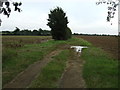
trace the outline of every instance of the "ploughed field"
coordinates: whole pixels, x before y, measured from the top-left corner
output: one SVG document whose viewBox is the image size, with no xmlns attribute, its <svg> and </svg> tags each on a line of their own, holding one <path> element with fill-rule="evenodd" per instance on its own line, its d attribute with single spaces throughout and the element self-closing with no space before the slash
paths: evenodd
<svg viewBox="0 0 120 90">
<path fill-rule="evenodd" d="M 119 42 L 118 39 L 120 40 L 120 37 L 114 36 L 76 36 L 74 37 L 81 38 L 82 38 L 93 44 L 94 46 L 99 47 L 104 50 L 108 52 L 110 55 L 116 59 L 118 59 L 118 55 L 120 55 L 120 51 L 119 53 L 118 51 L 120 47 L 120 45 L 117 43 Z"/>
</svg>

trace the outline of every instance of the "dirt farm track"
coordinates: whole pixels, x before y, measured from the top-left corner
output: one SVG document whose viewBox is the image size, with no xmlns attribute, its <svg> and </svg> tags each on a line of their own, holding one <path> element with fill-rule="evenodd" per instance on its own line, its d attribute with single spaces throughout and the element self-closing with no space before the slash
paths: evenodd
<svg viewBox="0 0 120 90">
<path fill-rule="evenodd" d="M 119 45 L 120 37 L 112 36 L 76 36 L 74 37 L 81 38 L 82 38 L 92 43 L 93 45 L 101 48 L 108 52 L 111 56 L 117 59 L 118 59 L 118 58 L 120 54 L 120 49 L 119 51 L 120 47 L 120 43 Z"/>
</svg>

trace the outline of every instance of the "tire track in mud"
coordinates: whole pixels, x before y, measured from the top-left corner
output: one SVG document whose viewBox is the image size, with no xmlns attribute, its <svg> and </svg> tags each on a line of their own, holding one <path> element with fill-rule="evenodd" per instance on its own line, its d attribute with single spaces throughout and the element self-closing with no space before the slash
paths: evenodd
<svg viewBox="0 0 120 90">
<path fill-rule="evenodd" d="M 43 60 L 36 62 L 28 67 L 28 68 L 19 74 L 17 74 L 19 75 L 15 77 L 10 83 L 6 84 L 3 88 L 27 88 L 27 85 L 28 87 L 31 83 L 41 71 L 43 68 L 44 67 L 51 61 L 52 61 L 52 57 L 60 53 L 62 51 L 60 50 L 57 50 L 53 51 L 49 54 L 45 56 Z"/>
<path fill-rule="evenodd" d="M 84 61 L 80 59 L 79 55 L 77 55 L 79 54 L 74 51 L 72 51 L 72 56 L 71 54 L 70 60 L 68 60 L 66 68 L 62 76 L 59 84 L 59 88 L 86 88 L 85 82 L 82 76 L 82 72 Z"/>
</svg>

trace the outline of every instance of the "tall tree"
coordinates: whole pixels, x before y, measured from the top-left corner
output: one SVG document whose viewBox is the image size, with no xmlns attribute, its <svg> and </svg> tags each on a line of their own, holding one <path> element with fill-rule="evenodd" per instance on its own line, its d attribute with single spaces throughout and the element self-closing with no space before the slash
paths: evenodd
<svg viewBox="0 0 120 90">
<path fill-rule="evenodd" d="M 66 38 L 68 28 L 67 30 L 67 28 L 68 20 L 66 14 L 62 9 L 63 8 L 58 7 L 52 10 L 50 10 L 50 14 L 48 15 L 49 17 L 47 26 L 48 25 L 51 29 L 52 38 L 56 40 L 67 40 L 68 38 L 67 36 Z"/>
</svg>

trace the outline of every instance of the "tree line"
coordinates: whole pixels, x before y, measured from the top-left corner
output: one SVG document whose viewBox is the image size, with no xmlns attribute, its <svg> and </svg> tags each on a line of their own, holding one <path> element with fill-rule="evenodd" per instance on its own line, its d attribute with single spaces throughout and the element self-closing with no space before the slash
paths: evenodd
<svg viewBox="0 0 120 90">
<path fill-rule="evenodd" d="M 87 34 L 79 33 L 81 34 L 77 33 L 73 33 L 72 35 L 74 35 L 78 36 L 76 35 L 81 36 L 117 36 L 119 35 L 115 35 L 103 34 Z"/>
<path fill-rule="evenodd" d="M 33 30 L 33 31 L 27 29 L 21 30 L 17 27 L 16 28 L 14 31 L 2 31 L 2 35 L 30 35 L 37 36 L 35 35 L 42 36 L 47 36 L 51 35 L 51 31 L 47 30 L 42 30 L 41 28 L 37 30 Z"/>
</svg>

